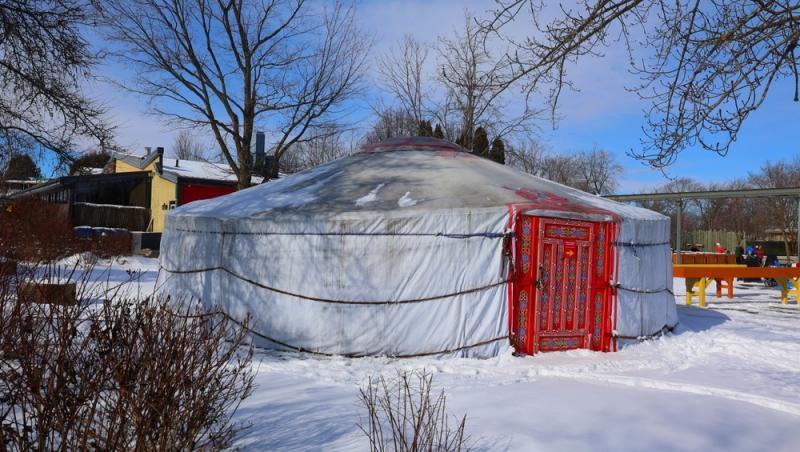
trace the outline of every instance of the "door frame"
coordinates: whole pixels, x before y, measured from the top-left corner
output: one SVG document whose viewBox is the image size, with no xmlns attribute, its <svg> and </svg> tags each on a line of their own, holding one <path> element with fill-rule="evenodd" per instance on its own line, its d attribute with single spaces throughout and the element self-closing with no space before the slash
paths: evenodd
<svg viewBox="0 0 800 452">
<path fill-rule="evenodd" d="M 615 295 L 615 290 L 610 282 L 615 272 L 615 258 L 612 248 L 616 234 L 617 224 L 610 216 L 572 214 L 568 212 L 555 215 L 540 215 L 539 211 L 516 213 L 510 218 L 510 228 L 515 232 L 511 251 L 514 257 L 508 293 L 509 299 L 511 344 L 515 347 L 517 353 L 532 354 L 539 352 L 538 344 L 533 340 L 538 336 L 534 319 L 538 319 L 536 308 L 541 292 L 536 286 L 536 282 L 542 277 L 539 273 L 539 255 L 543 245 L 539 240 L 541 227 L 548 222 L 590 224 L 592 229 L 592 241 L 589 245 L 592 250 L 589 265 L 591 269 L 588 298 L 589 307 L 586 328 L 586 337 L 580 347 L 564 347 L 564 349 L 577 348 L 585 348 L 598 351 L 611 351 Z"/>
</svg>

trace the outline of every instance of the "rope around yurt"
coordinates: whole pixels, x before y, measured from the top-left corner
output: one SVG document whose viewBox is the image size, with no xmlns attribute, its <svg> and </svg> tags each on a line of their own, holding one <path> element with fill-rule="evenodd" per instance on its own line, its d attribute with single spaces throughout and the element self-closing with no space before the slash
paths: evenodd
<svg viewBox="0 0 800 452">
<path fill-rule="evenodd" d="M 300 294 L 266 285 L 240 275 L 222 266 L 191 270 L 171 270 L 160 265 L 160 268 L 168 273 L 175 274 L 188 274 L 201 273 L 218 270 L 223 271 L 243 281 L 255 286 L 284 295 L 295 297 L 304 300 L 324 303 L 354 305 L 390 305 L 418 303 L 443 299 L 478 292 L 499 286 L 508 283 L 510 279 L 505 279 L 482 286 L 478 287 L 445 294 L 413 299 L 397 300 L 361 301 L 331 299 Z"/>
<path fill-rule="evenodd" d="M 177 318 L 188 319 L 204 319 L 219 316 L 232 322 L 240 327 L 245 329 L 248 333 L 296 352 L 306 353 L 321 356 L 331 357 L 338 356 L 350 358 L 361 358 L 365 357 L 376 356 L 371 354 L 351 353 L 335 353 L 321 352 L 293 345 L 287 343 L 268 336 L 255 330 L 244 324 L 226 312 L 218 308 L 214 311 L 200 314 L 180 314 L 169 311 L 165 311 L 170 315 Z M 411 354 L 404 354 L 384 355 L 387 357 L 401 359 L 432 356 L 454 353 L 472 348 L 481 346 L 503 340 L 509 340 L 509 335 L 504 335 L 498 337 L 459 347 L 431 352 L 423 352 Z"/>
</svg>

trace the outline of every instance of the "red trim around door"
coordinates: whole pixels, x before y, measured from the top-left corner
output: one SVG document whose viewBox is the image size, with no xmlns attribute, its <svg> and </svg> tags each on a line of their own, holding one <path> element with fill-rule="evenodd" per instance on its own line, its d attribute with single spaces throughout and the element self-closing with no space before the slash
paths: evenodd
<svg viewBox="0 0 800 452">
<path fill-rule="evenodd" d="M 611 335 L 613 327 L 613 289 L 609 283 L 614 271 L 615 259 L 611 251 L 616 228 L 614 222 L 593 222 L 534 216 L 519 214 L 513 209 L 509 220 L 515 234 L 513 249 L 514 260 L 509 289 L 510 325 L 512 344 L 518 353 L 531 354 L 539 352 L 585 348 L 601 351 L 610 351 L 612 347 Z"/>
</svg>

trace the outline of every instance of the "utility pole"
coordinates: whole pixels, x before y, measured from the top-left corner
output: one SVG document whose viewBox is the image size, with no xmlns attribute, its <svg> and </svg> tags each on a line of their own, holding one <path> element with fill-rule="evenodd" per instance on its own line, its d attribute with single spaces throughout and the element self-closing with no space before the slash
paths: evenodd
<svg viewBox="0 0 800 452">
<path fill-rule="evenodd" d="M 800 197 L 798 197 L 798 209 L 797 230 L 797 234 L 795 246 L 796 246 L 796 252 L 798 261 L 798 265 L 800 265 Z"/>
<path fill-rule="evenodd" d="M 682 199 L 677 199 L 676 232 L 676 263 L 679 264 L 681 263 L 681 248 L 682 250 L 681 241 L 682 240 L 681 233 L 681 223 L 682 203 Z"/>
</svg>

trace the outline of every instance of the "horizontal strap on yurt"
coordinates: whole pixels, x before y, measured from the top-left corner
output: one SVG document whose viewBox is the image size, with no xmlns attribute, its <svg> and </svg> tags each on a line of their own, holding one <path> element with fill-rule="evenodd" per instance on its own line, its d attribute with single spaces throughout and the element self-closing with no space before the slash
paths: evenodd
<svg viewBox="0 0 800 452">
<path fill-rule="evenodd" d="M 207 317 L 215 315 L 219 315 L 244 328 L 250 333 L 260 338 L 297 352 L 307 353 L 322 356 L 339 356 L 351 358 L 358 358 L 370 356 L 381 356 L 381 355 L 361 353 L 333 353 L 316 351 L 292 345 L 282 341 L 269 337 L 246 326 L 222 310 L 217 310 L 198 316 L 180 316 L 189 318 L 198 317 Z M 410 358 L 432 356 L 453 353 L 477 347 L 486 345 L 503 340 L 508 340 L 509 336 L 505 335 L 487 340 L 455 348 L 432 352 L 423 352 L 411 354 L 383 355 L 392 358 Z"/>
<path fill-rule="evenodd" d="M 671 242 L 667 241 L 668 242 L 648 243 L 644 243 L 622 242 L 613 242 L 612 245 L 619 247 L 645 247 L 658 246 L 671 245 Z"/>
<path fill-rule="evenodd" d="M 372 233 L 368 232 L 257 232 L 235 231 L 213 231 L 195 230 L 178 228 L 174 231 L 199 234 L 230 235 L 255 236 L 399 236 L 422 237 L 439 237 L 460 239 L 480 237 L 485 238 L 503 238 L 509 235 L 509 233 L 497 232 L 466 233 L 447 233 L 443 232 L 429 233 L 404 233 L 376 232 Z"/>
<path fill-rule="evenodd" d="M 265 335 L 246 326 L 226 312 L 220 309 L 214 311 L 197 314 L 180 314 L 167 311 L 163 311 L 174 317 L 186 319 L 203 319 L 216 316 L 220 316 L 229 320 L 239 326 L 244 328 L 247 332 L 268 341 L 297 352 L 307 353 L 322 356 L 339 356 L 351 358 L 357 358 L 371 356 L 379 356 L 381 355 L 358 353 L 349 353 L 341 354 L 316 351 L 292 345 Z M 508 335 L 502 336 L 455 348 L 432 352 L 422 352 L 413 354 L 393 355 L 383 355 L 392 358 L 410 358 L 432 356 L 453 353 L 493 343 L 498 341 L 510 339 Z"/>
<path fill-rule="evenodd" d="M 664 292 L 666 292 L 674 296 L 673 291 L 667 288 L 655 290 L 637 289 L 633 289 L 620 286 L 616 284 L 615 289 L 622 290 L 627 292 L 647 294 L 654 294 Z"/>
<path fill-rule="evenodd" d="M 357 305 L 389 305 L 418 303 L 437 300 L 478 292 L 506 284 L 510 281 L 506 279 L 482 286 L 446 294 L 405 300 L 367 301 L 339 300 L 316 297 L 299 294 L 268 286 L 235 273 L 224 267 L 214 267 L 192 270 L 171 270 L 161 266 L 160 268 L 169 273 L 176 274 L 192 274 L 213 271 L 223 271 L 243 281 L 255 286 L 281 294 L 290 296 L 310 301 L 325 303 Z"/>
</svg>

